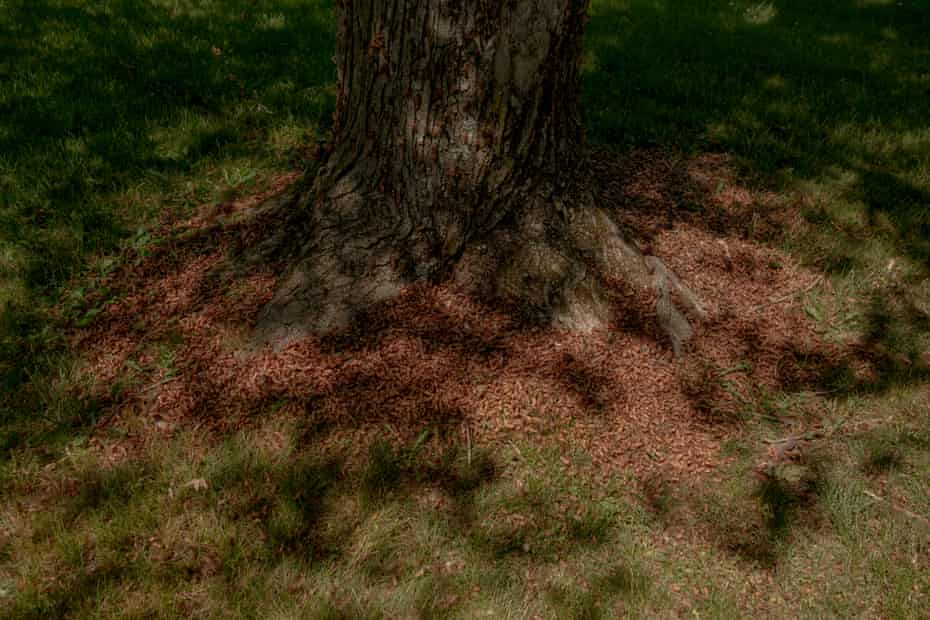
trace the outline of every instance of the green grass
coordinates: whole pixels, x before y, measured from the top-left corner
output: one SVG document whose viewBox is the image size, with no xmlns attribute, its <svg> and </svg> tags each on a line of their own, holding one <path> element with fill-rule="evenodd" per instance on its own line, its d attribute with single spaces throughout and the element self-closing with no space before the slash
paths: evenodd
<svg viewBox="0 0 930 620">
<path fill-rule="evenodd" d="M 899 279 L 913 286 L 925 278 L 930 264 L 930 80 L 930 23 L 927 3 L 917 0 L 902 2 L 837 1 L 831 2 L 683 2 L 602 0 L 593 4 L 585 69 L 585 101 L 591 140 L 622 149 L 648 145 L 691 152 L 722 151 L 737 157 L 743 171 L 761 185 L 803 193 L 810 200 L 804 216 L 817 227 L 806 237 L 791 240 L 793 250 L 837 278 L 835 286 L 879 275 L 893 258 Z M 878 315 L 862 317 L 868 328 L 879 330 L 881 317 L 893 313 L 892 324 L 903 338 L 913 338 L 915 327 L 926 333 L 926 296 L 915 316 L 905 317 L 906 309 L 890 310 L 884 290 L 873 299 Z"/>
<path fill-rule="evenodd" d="M 251 190 L 275 172 L 301 166 L 306 148 L 319 137 L 333 106 L 330 56 L 334 41 L 330 6 L 326 3 L 276 2 L 273 10 L 246 0 L 220 3 L 177 0 L 95 3 L 66 1 L 4 2 L 0 6 L 0 357 L 0 383 L 6 392 L 26 390 L 19 400 L 36 408 L 48 406 L 51 395 L 27 388 L 31 377 L 50 368 L 49 352 L 60 347 L 59 334 L 50 324 L 50 307 L 60 299 L 63 288 L 77 275 L 92 284 L 94 276 L 112 269 L 121 248 L 150 242 L 144 228 L 165 211 L 183 212 L 203 202 L 216 202 Z"/>
<path fill-rule="evenodd" d="M 256 427 L 212 444 L 192 432 L 173 437 L 137 459 L 112 467 L 89 445 L 89 431 L 106 410 L 105 403 L 78 397 L 90 383 L 66 345 L 63 330 L 91 322 L 110 296 L 98 288 L 101 277 L 160 241 L 150 233 L 158 216 L 254 192 L 276 174 L 305 166 L 307 146 L 324 136 L 333 105 L 332 2 L 0 0 L 0 497 L 0 618 L 251 617 L 313 618 L 448 617 L 922 617 L 930 605 L 930 392 L 927 388 L 930 309 L 930 6 L 924 0 L 801 2 L 594 0 L 586 43 L 584 94 L 589 141 L 620 151 L 653 147 L 685 154 L 728 153 L 752 186 L 802 198 L 803 232 L 767 240 L 823 273 L 830 285 L 806 293 L 800 306 L 834 342 L 863 339 L 878 371 L 865 380 L 834 359 L 805 359 L 817 381 L 750 398 L 715 421 L 737 430 L 722 450 L 730 463 L 709 481 L 601 478 L 584 454 L 562 455 L 551 445 L 463 446 L 424 431 L 414 443 L 377 442 L 355 459 L 341 446 L 318 449 L 314 428 L 278 421 L 275 406 L 263 422 L 284 438 L 281 449 L 267 449 Z M 824 430 L 798 463 L 759 475 L 757 461 L 768 440 L 791 434 L 798 423 Z M 684 375 L 695 399 L 727 388 L 731 370 L 707 366 Z M 159 376 L 172 376 L 178 339 L 168 337 L 152 350 Z M 137 378 L 130 368 L 110 390 L 114 398 Z"/>
</svg>

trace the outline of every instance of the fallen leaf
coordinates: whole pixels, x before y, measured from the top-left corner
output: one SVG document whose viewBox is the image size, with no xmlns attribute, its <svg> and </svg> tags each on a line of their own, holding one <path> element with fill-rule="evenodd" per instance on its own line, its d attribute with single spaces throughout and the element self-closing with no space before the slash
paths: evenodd
<svg viewBox="0 0 930 620">
<path fill-rule="evenodd" d="M 202 478 L 196 478 L 198 479 L 193 479 L 183 485 L 186 488 L 190 488 L 194 490 L 205 490 L 208 488 L 208 484 L 206 480 Z"/>
</svg>

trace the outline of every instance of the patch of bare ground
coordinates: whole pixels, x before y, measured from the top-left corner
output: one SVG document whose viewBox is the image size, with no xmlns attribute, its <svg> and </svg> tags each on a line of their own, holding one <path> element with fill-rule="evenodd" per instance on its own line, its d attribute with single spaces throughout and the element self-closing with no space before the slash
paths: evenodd
<svg viewBox="0 0 930 620">
<path fill-rule="evenodd" d="M 236 345 L 272 295 L 283 265 L 266 263 L 231 279 L 216 278 L 216 269 L 232 251 L 285 224 L 271 211 L 254 217 L 236 217 L 293 185 L 296 175 L 281 176 L 267 192 L 244 201 L 205 207 L 187 221 L 166 217 L 154 235 L 164 240 L 111 277 L 105 286 L 120 293 L 91 327 L 73 331 L 73 343 L 85 361 L 85 372 L 98 378 L 97 397 L 110 399 L 103 423 L 131 430 L 127 439 L 98 441 L 114 454 L 188 428 L 219 434 L 261 421 L 272 412 L 308 421 L 313 442 L 347 442 L 362 451 L 373 436 L 412 439 L 428 425 L 484 445 L 544 435 L 585 451 L 608 472 L 617 467 L 675 477 L 713 470 L 721 461 L 720 442 L 734 428 L 717 414 L 735 406 L 733 390 L 749 395 L 758 390 L 804 386 L 804 360 L 834 358 L 842 353 L 816 339 L 807 318 L 791 300 L 818 281 L 818 276 L 757 240 L 792 224 L 797 210 L 789 198 L 742 187 L 730 161 L 723 154 L 687 158 L 649 150 L 620 158 L 601 153 L 594 156 L 591 167 L 603 184 L 599 197 L 618 220 L 708 302 L 709 319 L 696 325 L 696 336 L 685 361 L 676 361 L 654 325 L 654 306 L 634 300 L 619 284 L 616 298 L 629 298 L 639 311 L 621 313 L 609 332 L 589 336 L 529 326 L 507 311 L 461 293 L 454 284 L 412 285 L 398 298 L 364 314 L 351 330 L 336 337 L 305 339 L 277 352 L 266 349 L 251 353 Z M 170 364 L 158 364 L 159 345 L 168 342 L 173 350 Z M 112 397 L 111 383 L 131 374 L 128 388 Z M 720 391 L 718 378 L 732 368 L 730 392 Z"/>
</svg>

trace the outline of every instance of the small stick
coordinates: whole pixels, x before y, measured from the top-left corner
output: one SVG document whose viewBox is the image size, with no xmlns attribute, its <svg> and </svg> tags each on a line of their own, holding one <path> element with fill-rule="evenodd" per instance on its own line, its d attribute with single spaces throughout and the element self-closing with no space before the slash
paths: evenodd
<svg viewBox="0 0 930 620">
<path fill-rule="evenodd" d="M 863 490 L 864 494 L 878 501 L 886 503 L 889 506 L 905 515 L 929 525 L 930 525 L 930 519 L 922 515 L 913 512 L 867 490 Z"/>
<path fill-rule="evenodd" d="M 839 420 L 833 427 L 829 429 L 808 431 L 808 432 L 797 435 L 773 439 L 763 439 L 763 443 L 772 444 L 806 441 L 812 441 L 830 437 L 843 427 L 849 419 L 848 415 Z"/>
<path fill-rule="evenodd" d="M 753 311 L 757 311 L 765 308 L 769 306 L 778 304 L 811 291 L 819 284 L 823 281 L 823 276 L 818 276 L 811 284 L 804 289 L 787 294 L 771 300 L 767 302 L 757 305 L 752 308 Z"/>
<path fill-rule="evenodd" d="M 176 380 L 180 378 L 180 376 L 174 376 L 159 381 L 152 384 L 141 389 L 140 392 L 145 392 L 164 384 L 169 383 Z"/>
<path fill-rule="evenodd" d="M 796 442 L 805 441 L 814 441 L 812 440 L 823 438 L 824 434 L 821 432 L 809 432 L 800 435 L 774 439 L 763 439 L 763 442 L 769 444 L 775 444 Z"/>
</svg>

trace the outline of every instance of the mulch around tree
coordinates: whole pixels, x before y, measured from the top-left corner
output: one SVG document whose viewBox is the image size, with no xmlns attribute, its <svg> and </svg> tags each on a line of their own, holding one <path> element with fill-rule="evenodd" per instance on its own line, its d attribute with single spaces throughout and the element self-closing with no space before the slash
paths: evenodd
<svg viewBox="0 0 930 620">
<path fill-rule="evenodd" d="M 129 254 L 123 267 L 103 283 L 115 296 L 92 325 L 71 332 L 72 343 L 83 361 L 82 372 L 96 380 L 85 396 L 99 399 L 107 409 L 94 442 L 114 458 L 187 429 L 218 436 L 283 415 L 313 429 L 305 438 L 308 443 L 346 442 L 361 452 L 375 436 L 411 442 L 427 427 L 450 440 L 492 447 L 532 437 L 553 437 L 568 449 L 584 451 L 606 471 L 659 472 L 672 478 L 710 472 L 727 459 L 721 453 L 722 440 L 740 431 L 733 421 L 761 391 L 817 389 L 811 362 L 836 359 L 844 352 L 818 338 L 812 322 L 797 303 L 804 292 L 823 284 L 820 276 L 763 242 L 800 223 L 798 198 L 746 188 L 726 155 L 683 156 L 656 151 L 640 151 L 621 157 L 595 153 L 591 166 L 602 183 L 599 197 L 633 235 L 704 299 L 709 311 L 683 359 L 676 359 L 646 315 L 633 320 L 618 307 L 616 324 L 607 333 L 581 334 L 529 325 L 501 307 L 465 295 L 452 284 L 410 286 L 400 297 L 365 314 L 348 333 L 297 342 L 282 350 L 251 350 L 244 344 L 260 310 L 271 297 L 284 264 L 265 264 L 229 281 L 214 275 L 231 252 L 282 223 L 273 219 L 237 217 L 293 186 L 296 174 L 281 176 L 265 191 L 248 199 L 203 207 L 187 219 L 166 215 L 151 236 L 161 239 L 143 254 Z M 130 429 L 127 437 L 102 432 L 107 426 Z"/>
</svg>

